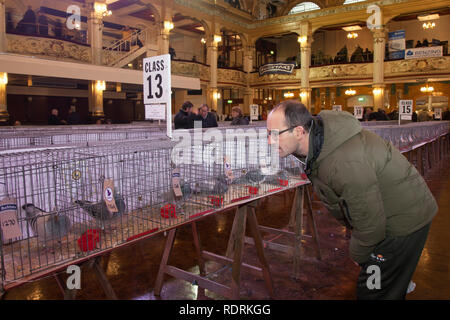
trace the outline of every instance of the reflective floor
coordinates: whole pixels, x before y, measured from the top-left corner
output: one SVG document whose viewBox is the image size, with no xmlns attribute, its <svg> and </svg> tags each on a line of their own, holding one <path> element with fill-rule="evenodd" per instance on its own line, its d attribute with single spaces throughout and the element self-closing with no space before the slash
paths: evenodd
<svg viewBox="0 0 450 320">
<path fill-rule="evenodd" d="M 270 266 L 276 299 L 355 299 L 355 284 L 359 269 L 348 257 L 348 240 L 344 230 L 318 202 L 312 202 L 319 231 L 322 254 L 322 262 L 315 259 L 315 246 L 306 238 L 301 269 L 300 278 L 296 281 L 292 279 L 292 259 L 290 255 L 266 248 L 265 253 Z M 119 299 L 225 299 L 210 291 L 202 289 L 194 284 L 166 276 L 160 297 L 153 295 L 153 289 L 164 246 L 165 236 L 160 234 L 131 246 L 113 251 L 106 267 L 106 274 L 115 292 Z M 446 157 L 440 163 L 426 173 L 425 178 L 437 200 L 440 209 L 432 224 L 431 230 L 419 264 L 413 278 L 417 285 L 415 291 L 407 295 L 407 299 L 450 299 L 450 170 L 448 164 L 450 157 Z M 203 249 L 224 255 L 235 212 L 230 211 L 208 217 L 197 223 Z M 282 228 L 287 225 L 293 193 L 289 192 L 278 195 L 261 204 L 256 213 L 260 225 Z M 33 282 L 24 284 L 6 292 L 3 299 L 62 299 L 63 296 L 53 276 Z M 186 225 L 179 229 L 169 263 L 182 269 L 198 273 L 190 225 Z M 241 299 L 270 299 L 263 279 L 242 271 Z M 77 299 L 107 299 L 91 268 L 82 267 L 81 289 L 77 295 Z M 230 266 L 223 266 L 213 262 L 207 262 L 206 266 L 209 279 L 230 286 L 231 271 Z M 244 254 L 244 262 L 257 265 L 257 259 L 254 247 L 246 244 Z M 288 239 L 267 234 L 263 234 L 265 240 L 288 244 Z M 67 275 L 62 274 L 62 278 L 66 279 Z"/>
</svg>

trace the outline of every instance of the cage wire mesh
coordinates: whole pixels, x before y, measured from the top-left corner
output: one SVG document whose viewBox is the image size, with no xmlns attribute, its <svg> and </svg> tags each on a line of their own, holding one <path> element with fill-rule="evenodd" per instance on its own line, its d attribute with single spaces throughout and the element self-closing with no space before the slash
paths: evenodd
<svg viewBox="0 0 450 320">
<path fill-rule="evenodd" d="M 195 139 L 192 131 L 188 131 L 190 139 L 183 143 L 175 142 L 165 139 L 124 140 L 119 143 L 100 143 L 86 147 L 71 147 L 56 149 L 0 154 L 0 198 L 13 197 L 17 204 L 17 213 L 21 236 L 11 240 L 1 242 L 3 281 L 7 284 L 33 275 L 40 271 L 103 251 L 155 232 L 165 230 L 207 213 L 222 209 L 236 202 L 294 185 L 301 180 L 298 161 L 292 157 L 281 159 L 268 147 L 266 129 L 249 128 L 245 131 L 228 132 L 224 129 L 218 131 L 223 136 L 216 139 Z M 274 158 L 278 161 L 276 166 L 271 167 Z"/>
</svg>

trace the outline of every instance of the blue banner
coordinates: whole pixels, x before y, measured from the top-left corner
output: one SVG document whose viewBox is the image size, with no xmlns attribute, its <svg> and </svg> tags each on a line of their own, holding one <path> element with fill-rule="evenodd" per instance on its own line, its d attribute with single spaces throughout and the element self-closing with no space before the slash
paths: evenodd
<svg viewBox="0 0 450 320">
<path fill-rule="evenodd" d="M 388 43 L 389 55 L 389 59 L 404 59 L 405 57 L 405 51 L 406 47 L 405 40 L 405 31 L 403 30 L 398 30 L 393 32 L 389 32 L 388 37 L 389 38 Z"/>
</svg>

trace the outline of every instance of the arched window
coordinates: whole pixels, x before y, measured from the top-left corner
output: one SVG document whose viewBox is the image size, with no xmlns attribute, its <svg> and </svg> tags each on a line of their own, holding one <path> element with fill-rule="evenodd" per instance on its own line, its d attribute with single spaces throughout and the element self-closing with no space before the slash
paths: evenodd
<svg viewBox="0 0 450 320">
<path fill-rule="evenodd" d="M 289 14 L 294 14 L 303 12 L 317 10 L 321 8 L 316 4 L 312 2 L 303 2 L 298 4 L 290 10 Z"/>
<path fill-rule="evenodd" d="M 344 2 L 344 6 L 346 4 L 350 4 L 360 2 L 367 1 L 365 0 L 345 0 Z"/>
</svg>

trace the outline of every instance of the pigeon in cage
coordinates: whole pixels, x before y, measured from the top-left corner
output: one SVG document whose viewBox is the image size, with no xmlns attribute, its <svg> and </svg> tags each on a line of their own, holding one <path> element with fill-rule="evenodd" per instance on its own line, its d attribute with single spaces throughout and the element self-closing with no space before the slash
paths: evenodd
<svg viewBox="0 0 450 320">
<path fill-rule="evenodd" d="M 31 203 L 27 203 L 21 207 L 26 212 L 26 219 L 38 241 L 43 247 L 47 249 L 46 245 L 48 241 L 54 240 L 59 241 L 70 232 L 72 225 L 71 219 L 65 215 L 58 212 L 54 212 L 48 213 Z"/>
<path fill-rule="evenodd" d="M 126 209 L 126 204 L 123 196 L 117 193 L 114 193 L 114 199 L 118 212 L 111 212 L 108 210 L 106 202 L 104 200 L 95 203 L 87 200 L 77 200 L 74 202 L 80 206 L 80 207 L 100 224 L 102 230 L 105 230 L 105 224 L 110 223 L 121 217 L 124 213 Z"/>
<path fill-rule="evenodd" d="M 288 180 L 288 174 L 285 170 L 281 170 L 274 174 L 264 174 L 266 173 L 270 173 L 269 171 L 267 172 L 260 169 L 255 169 L 247 171 L 243 171 L 246 173 L 233 181 L 233 184 L 243 184 L 258 185 L 264 183 L 279 185 L 279 180 Z"/>
<path fill-rule="evenodd" d="M 226 176 L 224 175 L 219 175 L 219 176 L 213 179 L 200 182 L 196 183 L 194 191 L 194 193 L 205 194 L 211 194 L 220 195 L 225 194 L 228 190 L 229 186 L 228 185 L 228 180 Z"/>
</svg>

